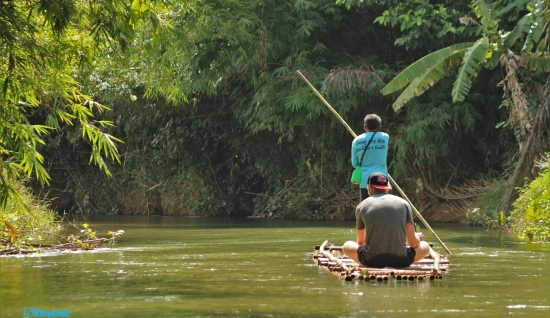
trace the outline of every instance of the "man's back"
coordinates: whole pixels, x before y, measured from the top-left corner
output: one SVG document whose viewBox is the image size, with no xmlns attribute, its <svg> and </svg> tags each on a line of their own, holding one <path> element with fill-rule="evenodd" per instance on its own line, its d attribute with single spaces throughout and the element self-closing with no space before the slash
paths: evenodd
<svg viewBox="0 0 550 318">
<path fill-rule="evenodd" d="M 367 256 L 372 257 L 379 254 L 389 254 L 401 256 L 406 256 L 406 235 L 405 224 L 409 222 L 413 223 L 412 212 L 408 203 L 400 197 L 389 194 L 375 194 L 359 204 L 356 210 L 356 226 L 358 230 L 366 228 L 366 237 L 365 241 L 368 248 Z"/>
</svg>

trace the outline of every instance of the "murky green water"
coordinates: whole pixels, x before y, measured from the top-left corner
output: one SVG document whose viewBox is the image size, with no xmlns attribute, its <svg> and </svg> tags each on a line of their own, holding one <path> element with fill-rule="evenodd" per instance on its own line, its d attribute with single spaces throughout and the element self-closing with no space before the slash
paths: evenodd
<svg viewBox="0 0 550 318">
<path fill-rule="evenodd" d="M 430 281 L 344 282 L 317 268 L 311 260 L 313 247 L 326 239 L 337 245 L 355 237 L 352 223 L 299 222 L 245 219 L 235 220 L 218 219 L 119 216 L 87 220 L 103 237 L 108 230 L 124 229 L 126 233 L 115 249 L 80 253 L 66 253 L 50 256 L 0 258 L 0 317 L 23 317 L 24 307 L 45 310 L 67 310 L 71 317 L 386 317 L 434 317 L 444 315 L 448 317 L 486 317 L 511 316 L 550 317 L 550 245 L 521 242 L 509 234 L 455 225 L 431 225 L 451 251 L 451 272 L 441 280 Z M 436 250 L 444 254 L 444 250 L 434 243 Z M 429 242 L 432 237 L 424 231 Z"/>
</svg>

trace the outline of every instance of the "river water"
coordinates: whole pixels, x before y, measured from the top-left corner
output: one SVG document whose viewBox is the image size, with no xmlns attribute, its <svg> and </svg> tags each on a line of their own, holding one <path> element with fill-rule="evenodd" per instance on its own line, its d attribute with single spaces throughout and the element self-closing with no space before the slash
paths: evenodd
<svg viewBox="0 0 550 318">
<path fill-rule="evenodd" d="M 40 312 L 75 317 L 382 317 L 487 317 L 510 316 L 550 317 L 550 244 L 537 244 L 520 241 L 511 234 L 458 225 L 430 224 L 434 230 L 451 251 L 449 273 L 438 281 L 343 281 L 325 272 L 314 264 L 311 257 L 315 246 L 326 240 L 336 245 L 355 238 L 354 224 L 350 222 L 328 223 L 322 222 L 239 219 L 189 218 L 142 216 L 96 216 L 85 219 L 102 237 L 108 237 L 107 232 L 122 229 L 126 232 L 114 249 L 18 257 L 0 257 L 0 317 L 36 317 Z M 426 240 L 434 243 L 434 249 L 442 254 L 447 254 L 425 229 Z"/>
</svg>

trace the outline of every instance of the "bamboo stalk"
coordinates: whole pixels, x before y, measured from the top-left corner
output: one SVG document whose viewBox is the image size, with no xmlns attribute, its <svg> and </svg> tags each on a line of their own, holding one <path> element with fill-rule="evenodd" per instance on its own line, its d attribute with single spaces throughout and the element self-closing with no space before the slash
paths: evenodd
<svg viewBox="0 0 550 318">
<path fill-rule="evenodd" d="M 329 109 L 339 120 L 347 129 L 352 135 L 355 135 L 354 131 L 351 128 L 345 121 L 332 107 L 324 98 L 310 83 L 302 74 L 298 69 L 296 72 L 306 83 L 314 92 Z"/>
<path fill-rule="evenodd" d="M 416 215 L 447 252 L 448 254 L 452 254 L 450 251 L 433 230 L 425 220 L 420 213 L 414 206 L 412 203 L 393 179 L 388 173 L 390 181 L 399 192 L 402 196 L 410 205 Z M 354 138 L 358 136 L 356 134 L 352 129 L 336 111 L 330 105 L 323 97 L 311 84 L 299 70 L 295 71 L 313 91 L 329 109 L 339 120 L 347 129 L 351 133 Z"/>
<path fill-rule="evenodd" d="M 434 260 L 433 269 L 433 273 L 436 274 L 441 274 L 440 265 L 440 257 L 438 253 L 434 251 L 430 248 L 430 254 L 433 258 Z"/>
<path fill-rule="evenodd" d="M 425 220 L 420 213 L 401 189 L 398 185 L 388 173 L 388 176 L 392 184 L 398 191 L 404 199 L 408 202 L 415 213 L 415 214 L 421 221 L 430 232 L 438 241 L 448 254 L 452 254 L 445 244 L 440 239 L 435 232 Z M 432 249 L 430 246 L 430 254 L 432 253 Z"/>
</svg>

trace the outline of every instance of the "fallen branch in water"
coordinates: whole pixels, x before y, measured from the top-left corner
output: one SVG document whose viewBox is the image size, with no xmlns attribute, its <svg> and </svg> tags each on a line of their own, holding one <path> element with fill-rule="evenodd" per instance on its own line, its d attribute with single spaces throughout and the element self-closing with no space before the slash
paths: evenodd
<svg viewBox="0 0 550 318">
<path fill-rule="evenodd" d="M 57 244 L 42 244 L 30 243 L 25 238 L 10 236 L 3 238 L 0 237 L 0 255 L 13 255 L 28 254 L 50 252 L 56 252 L 70 250 L 74 251 L 79 250 L 91 250 L 99 248 L 106 243 L 107 247 L 113 247 L 118 239 L 125 233 L 122 229 L 116 232 L 109 231 L 108 234 L 112 235 L 111 239 L 103 238 L 98 238 L 95 231 L 90 228 L 87 224 L 83 224 L 83 229 L 81 229 L 74 224 L 71 225 L 80 231 L 81 235 L 77 235 L 71 234 L 65 237 L 61 237 L 61 240 L 65 240 L 67 242 L 63 243 L 58 240 Z"/>
<path fill-rule="evenodd" d="M 47 252 L 54 252 L 68 250 L 90 250 L 100 248 L 102 243 L 108 239 L 102 238 L 98 239 L 86 240 L 77 242 L 73 242 L 60 244 L 25 244 L 25 243 L 18 245 L 15 247 L 10 247 L 0 250 L 0 255 L 8 255 L 27 254 Z M 7 246 L 14 246 L 5 241 L 1 241 L 0 244 Z"/>
</svg>

